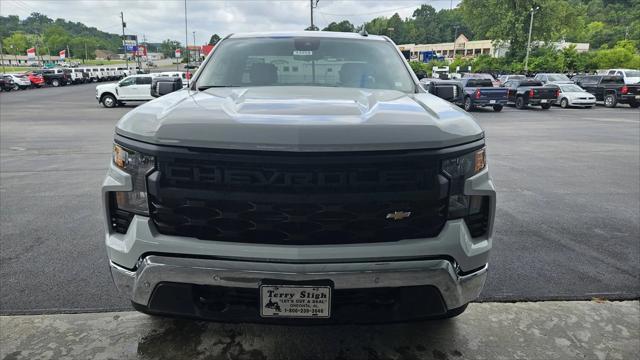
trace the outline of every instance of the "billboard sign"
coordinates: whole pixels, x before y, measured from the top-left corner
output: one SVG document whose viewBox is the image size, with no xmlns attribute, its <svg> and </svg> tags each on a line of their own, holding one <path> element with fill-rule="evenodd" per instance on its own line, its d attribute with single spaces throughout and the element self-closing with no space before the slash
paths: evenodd
<svg viewBox="0 0 640 360">
<path fill-rule="evenodd" d="M 133 46 L 137 45 L 137 35 L 124 35 L 123 38 L 123 45 L 126 46 Z"/>
<path fill-rule="evenodd" d="M 59 52 L 59 56 L 61 60 L 65 60 L 66 56 L 66 50 L 62 50 Z"/>
<path fill-rule="evenodd" d="M 175 52 L 175 58 L 180 58 L 182 53 L 181 54 L 181 49 L 176 49 Z"/>
</svg>

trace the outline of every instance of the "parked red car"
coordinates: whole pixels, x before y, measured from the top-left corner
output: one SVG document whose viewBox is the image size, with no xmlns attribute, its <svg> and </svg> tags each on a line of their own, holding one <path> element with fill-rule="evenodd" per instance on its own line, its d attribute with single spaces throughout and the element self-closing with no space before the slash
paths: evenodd
<svg viewBox="0 0 640 360">
<path fill-rule="evenodd" d="M 44 77 L 40 74 L 35 73 L 31 72 L 26 73 L 31 83 L 32 87 L 40 87 L 44 86 L 45 82 Z"/>
</svg>

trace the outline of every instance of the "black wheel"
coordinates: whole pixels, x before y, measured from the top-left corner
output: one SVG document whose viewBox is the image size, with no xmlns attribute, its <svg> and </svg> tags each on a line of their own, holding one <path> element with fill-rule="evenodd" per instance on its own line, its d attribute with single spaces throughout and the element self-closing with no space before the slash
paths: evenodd
<svg viewBox="0 0 640 360">
<path fill-rule="evenodd" d="M 526 108 L 526 105 L 524 101 L 523 97 L 519 96 L 521 97 L 517 97 L 515 103 L 516 108 L 521 110 Z"/>
<path fill-rule="evenodd" d="M 117 104 L 117 102 L 114 96 L 109 94 L 105 95 L 104 95 L 101 100 L 103 106 L 107 108 L 114 108 Z"/>
<path fill-rule="evenodd" d="M 568 101 L 568 99 L 564 98 L 562 98 L 560 104 L 561 107 L 563 108 L 567 108 L 569 106 Z"/>
<path fill-rule="evenodd" d="M 470 97 L 465 97 L 464 102 L 464 110 L 469 112 L 474 110 L 475 106 L 473 105 L 471 100 Z"/>
<path fill-rule="evenodd" d="M 51 81 L 51 85 L 54 87 L 56 87 L 60 86 L 60 81 L 58 79 L 54 79 Z"/>
<path fill-rule="evenodd" d="M 551 104 L 549 103 L 545 103 L 547 104 L 541 104 L 541 108 L 545 110 L 547 110 L 551 108 Z"/>
<path fill-rule="evenodd" d="M 493 105 L 493 109 L 495 112 L 499 112 L 502 111 L 503 107 L 503 105 Z"/>
<path fill-rule="evenodd" d="M 604 103 L 605 107 L 612 108 L 616 107 L 617 103 L 617 99 L 615 95 L 613 94 L 606 94 L 604 98 Z"/>
<path fill-rule="evenodd" d="M 21 89 L 21 88 L 18 84 L 14 84 L 13 86 L 13 90 L 14 90 L 16 91 Z"/>
<path fill-rule="evenodd" d="M 630 107 L 632 108 L 636 108 L 640 107 L 640 102 L 632 101 L 634 102 L 629 103 Z"/>
</svg>

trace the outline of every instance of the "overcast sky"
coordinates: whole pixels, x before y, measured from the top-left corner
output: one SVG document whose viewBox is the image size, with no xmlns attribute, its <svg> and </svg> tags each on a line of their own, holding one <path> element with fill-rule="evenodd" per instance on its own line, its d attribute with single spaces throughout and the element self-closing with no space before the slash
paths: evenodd
<svg viewBox="0 0 640 360">
<path fill-rule="evenodd" d="M 127 34 L 137 34 L 141 41 L 143 33 L 149 42 L 159 42 L 168 38 L 185 42 L 184 16 L 184 0 L 0 0 L 0 15 L 18 15 L 22 20 L 32 12 L 39 12 L 53 19 L 60 18 L 71 21 L 77 21 L 110 33 L 121 33 L 120 22 L 120 11 L 123 11 L 127 25 Z M 189 44 L 193 43 L 192 31 L 196 31 L 196 43 L 201 44 L 206 42 L 214 32 L 222 36 L 234 32 L 281 30 L 302 30 L 309 25 L 309 0 L 290 0 L 276 1 L 254 0 L 187 0 Z M 314 23 L 321 28 L 333 21 L 337 22 L 346 19 L 357 25 L 378 16 L 391 17 L 396 11 L 403 17 L 410 17 L 414 9 L 426 3 L 437 9 L 448 8 L 457 4 L 460 0 L 350 0 L 319 0 L 318 6 L 314 11 Z"/>
</svg>

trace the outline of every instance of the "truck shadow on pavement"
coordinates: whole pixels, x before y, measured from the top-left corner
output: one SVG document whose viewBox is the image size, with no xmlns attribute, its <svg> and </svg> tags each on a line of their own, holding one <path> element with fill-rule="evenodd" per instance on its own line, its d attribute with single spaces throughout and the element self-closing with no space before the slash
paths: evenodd
<svg viewBox="0 0 640 360">
<path fill-rule="evenodd" d="M 154 318 L 145 327 L 147 332 L 141 331 L 136 354 L 143 359 L 231 359 L 252 360 L 275 359 L 333 359 L 337 360 L 358 359 L 460 359 L 465 358 L 464 354 L 456 349 L 456 344 L 452 339 L 460 338 L 455 320 L 444 320 L 368 326 L 364 325 L 325 325 L 314 327 L 247 324 L 225 324 L 165 318 Z M 442 348 L 441 344 L 447 344 L 447 348 Z"/>
</svg>

